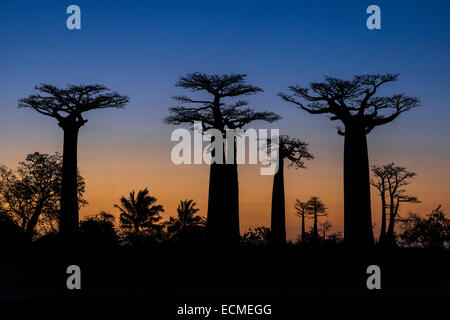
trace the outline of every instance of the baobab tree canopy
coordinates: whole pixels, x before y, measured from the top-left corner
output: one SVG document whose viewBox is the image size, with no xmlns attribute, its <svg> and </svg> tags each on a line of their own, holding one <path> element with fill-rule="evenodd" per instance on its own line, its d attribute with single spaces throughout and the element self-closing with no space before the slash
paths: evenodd
<svg viewBox="0 0 450 320">
<path fill-rule="evenodd" d="M 184 105 L 175 107 L 169 109 L 170 115 L 164 119 L 166 123 L 177 125 L 184 123 L 191 123 L 194 121 L 202 121 L 206 129 L 213 128 L 223 130 L 227 127 L 231 129 L 240 128 L 253 121 L 260 120 L 268 122 L 273 122 L 281 119 L 278 115 L 272 112 L 257 112 L 247 107 L 249 102 L 240 100 L 230 104 L 223 103 L 223 98 L 230 98 L 245 95 L 251 95 L 263 91 L 261 88 L 248 84 L 245 79 L 247 74 L 227 74 L 219 75 L 215 74 L 211 75 L 196 72 L 188 74 L 180 78 L 176 84 L 177 87 L 191 90 L 193 92 L 205 91 L 213 96 L 211 100 L 203 99 L 194 99 L 184 95 L 171 97 L 175 100 Z M 195 107 L 187 106 L 188 105 L 196 105 Z"/>
<path fill-rule="evenodd" d="M 301 109 L 313 114 L 332 114 L 331 120 L 340 120 L 344 125 L 346 130 L 355 125 L 356 126 L 363 129 L 364 133 L 368 134 L 376 127 L 390 122 L 394 120 L 401 114 L 419 105 L 419 99 L 415 97 L 409 97 L 402 94 L 399 94 L 388 97 L 383 97 L 375 96 L 380 86 L 386 83 L 392 82 L 398 79 L 399 74 L 377 74 L 371 75 L 367 74 L 365 75 L 357 75 L 351 81 L 325 76 L 325 82 L 316 82 L 310 83 L 308 87 L 293 86 L 289 87 L 289 93 L 279 93 L 279 96 L 285 100 L 297 104 Z M 303 104 L 298 98 L 308 101 L 307 105 Z M 346 134 L 340 128 L 338 132 L 341 136 Z"/>
<path fill-rule="evenodd" d="M 27 108 L 31 108 L 44 115 L 56 118 L 59 122 L 60 126 L 64 125 L 65 121 L 70 119 L 74 121 L 81 127 L 88 121 L 82 118 L 82 113 L 95 109 L 116 108 L 122 108 L 128 103 L 129 99 L 127 96 L 123 96 L 109 89 L 102 85 L 69 85 L 64 89 L 48 84 L 40 84 L 34 88 L 42 94 L 35 94 L 23 99 L 19 99 L 19 107 Z"/>
<path fill-rule="evenodd" d="M 310 160 L 314 159 L 314 155 L 309 152 L 309 144 L 297 138 L 293 138 L 286 135 L 281 135 L 279 138 L 279 156 L 283 158 L 288 158 L 289 162 L 288 166 L 291 166 L 297 168 L 305 168 L 304 159 Z"/>
</svg>

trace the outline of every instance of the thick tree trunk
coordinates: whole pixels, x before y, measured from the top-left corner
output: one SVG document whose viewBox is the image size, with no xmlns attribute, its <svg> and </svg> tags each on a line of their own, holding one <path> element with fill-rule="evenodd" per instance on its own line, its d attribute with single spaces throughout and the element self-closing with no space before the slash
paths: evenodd
<svg viewBox="0 0 450 320">
<path fill-rule="evenodd" d="M 59 230 L 64 244 L 69 252 L 66 252 L 67 255 L 79 254 L 79 217 L 78 206 L 77 183 L 77 146 L 79 127 L 76 125 L 69 125 L 63 125 L 64 134 L 63 157 L 61 196 L 61 212 L 59 224 Z"/>
<path fill-rule="evenodd" d="M 360 247 L 365 248 L 373 245 L 374 241 L 372 228 L 370 194 L 369 169 L 368 153 L 366 135 L 363 129 L 346 127 L 344 154 L 344 234 L 346 246 L 355 247 Z"/>
<path fill-rule="evenodd" d="M 232 244 L 238 244 L 240 239 L 239 216 L 239 193 L 238 172 L 236 143 L 235 138 L 233 143 L 234 153 L 234 158 L 232 163 L 226 165 L 226 183 L 228 196 L 227 203 L 229 223 L 229 237 Z"/>
<path fill-rule="evenodd" d="M 208 202 L 207 225 L 208 239 L 215 245 L 226 243 L 229 219 L 227 213 L 227 206 L 225 190 L 225 166 L 221 164 L 212 163 L 210 167 L 210 176 L 209 187 Z"/>
<path fill-rule="evenodd" d="M 239 199 L 238 176 L 238 167 L 236 161 L 236 153 L 234 164 L 225 164 L 225 153 L 224 155 L 223 164 L 212 163 L 210 167 L 210 179 L 208 201 L 208 212 L 207 227 L 209 240 L 216 245 L 229 246 L 235 245 L 239 243 L 240 236 L 239 223 Z"/>
<path fill-rule="evenodd" d="M 279 159 L 279 167 L 277 172 L 274 176 L 272 196 L 271 217 L 271 237 L 273 246 L 283 246 L 286 242 L 285 210 L 285 202 L 284 179 L 284 170 L 283 159 L 281 156 Z"/>
<path fill-rule="evenodd" d="M 239 195 L 238 172 L 238 166 L 235 160 L 235 164 L 226 164 L 226 181 L 228 197 L 227 196 L 228 207 L 229 229 L 229 236 L 232 243 L 237 244 L 239 241 L 240 236 L 239 223 Z"/>
</svg>

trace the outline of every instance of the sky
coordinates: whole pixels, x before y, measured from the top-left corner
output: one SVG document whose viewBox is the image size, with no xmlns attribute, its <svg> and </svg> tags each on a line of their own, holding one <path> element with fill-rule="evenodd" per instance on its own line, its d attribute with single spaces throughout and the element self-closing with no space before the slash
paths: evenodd
<svg viewBox="0 0 450 320">
<path fill-rule="evenodd" d="M 439 204 L 449 210 L 450 170 L 450 117 L 448 93 L 450 86 L 450 44 L 449 1 L 343 1 L 278 1 L 273 0 L 207 1 L 24 1 L 0 0 L 0 162 L 12 168 L 34 151 L 51 153 L 62 150 L 62 132 L 55 119 L 48 118 L 33 111 L 17 108 L 17 100 L 32 94 L 35 84 L 46 83 L 56 85 L 100 83 L 131 98 L 125 110 L 101 110 L 88 113 L 89 122 L 81 129 L 79 140 L 79 167 L 86 180 L 86 198 L 90 203 L 80 211 L 83 217 L 104 210 L 118 214 L 112 205 L 131 191 L 147 187 L 165 208 L 164 219 L 174 215 L 179 200 L 192 198 L 198 203 L 201 213 L 206 215 L 209 172 L 207 165 L 175 166 L 170 160 L 170 152 L 174 144 L 170 139 L 171 132 L 177 128 L 163 123 L 169 107 L 177 105 L 170 97 L 188 93 L 174 85 L 178 77 L 191 72 L 220 73 L 247 73 L 249 82 L 264 89 L 263 93 L 246 97 L 252 108 L 277 112 L 284 118 L 275 124 L 254 123 L 254 128 L 278 128 L 281 132 L 308 142 L 316 159 L 307 163 L 307 169 L 286 169 L 287 236 L 293 240 L 300 231 L 300 219 L 294 216 L 293 204 L 296 198 L 303 200 L 318 195 L 328 207 L 328 218 L 336 231 L 343 230 L 343 138 L 336 134 L 336 124 L 324 116 L 310 115 L 281 100 L 276 94 L 291 85 L 306 85 L 312 81 L 320 81 L 325 74 L 350 80 L 355 74 L 378 73 L 400 73 L 400 80 L 381 89 L 380 95 L 403 94 L 420 97 L 422 106 L 403 115 L 393 123 L 375 129 L 368 137 L 370 163 L 376 165 L 392 162 L 416 172 L 417 176 L 407 190 L 421 199 L 422 203 L 401 207 L 401 213 L 406 215 L 410 209 L 424 214 Z M 259 176 L 259 166 L 243 165 L 239 168 L 241 233 L 250 227 L 270 224 L 271 176 Z M 381 7 L 381 30 L 368 30 L 366 8 L 373 3 Z M 74 3 L 81 8 L 81 30 L 68 30 L 66 8 Z M 372 196 L 373 222 L 379 225 L 379 199 L 374 192 Z"/>
</svg>

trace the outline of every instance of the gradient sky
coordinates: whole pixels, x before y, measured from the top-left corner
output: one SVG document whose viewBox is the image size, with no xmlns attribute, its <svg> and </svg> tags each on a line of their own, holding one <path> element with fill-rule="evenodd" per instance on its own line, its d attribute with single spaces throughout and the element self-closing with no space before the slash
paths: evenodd
<svg viewBox="0 0 450 320">
<path fill-rule="evenodd" d="M 247 99 L 255 109 L 278 112 L 284 119 L 270 126 L 309 142 L 316 159 L 308 164 L 306 170 L 288 169 L 286 175 L 287 232 L 290 239 L 300 232 L 299 219 L 293 215 L 294 198 L 306 199 L 317 194 L 329 208 L 329 219 L 338 231 L 343 229 L 342 161 L 343 157 L 343 138 L 336 135 L 335 124 L 324 116 L 310 115 L 279 99 L 275 94 L 293 84 L 303 85 L 327 75 L 349 78 L 360 73 L 400 73 L 399 81 L 382 89 L 381 94 L 403 93 L 421 98 L 422 107 L 403 115 L 393 123 L 375 129 L 368 138 L 371 165 L 392 162 L 416 171 L 418 176 L 408 190 L 422 199 L 423 203 L 401 208 L 403 215 L 410 209 L 425 213 L 440 203 L 448 210 L 450 183 L 450 108 L 448 95 L 450 87 L 449 61 L 450 45 L 450 1 L 360 1 L 277 1 L 273 0 L 207 1 L 22 1 L 0 0 L 0 162 L 14 168 L 29 153 L 36 151 L 51 153 L 62 149 L 62 132 L 54 119 L 45 117 L 31 110 L 17 109 L 17 99 L 30 95 L 37 83 L 50 83 L 55 85 L 100 83 L 129 96 L 131 100 L 126 110 L 103 110 L 87 114 L 89 122 L 82 128 L 79 139 L 79 167 L 87 183 L 86 199 L 91 203 L 80 211 L 82 215 L 93 214 L 101 210 L 117 213 L 113 206 L 124 193 L 146 187 L 167 208 L 164 217 L 173 216 L 179 199 L 194 198 L 205 215 L 207 206 L 208 166 L 174 166 L 170 160 L 170 133 L 175 128 L 162 123 L 169 107 L 175 105 L 170 96 L 187 93 L 173 85 L 179 76 L 189 72 L 224 73 L 247 73 L 249 82 L 266 90 Z M 259 176 L 259 166 L 240 166 L 241 231 L 259 225 L 269 225 L 272 177 Z M 82 29 L 73 31 L 66 29 L 66 7 L 75 3 L 81 7 Z M 376 4 L 381 8 L 381 30 L 368 30 L 365 25 L 367 5 Z M 374 222 L 379 224 L 379 199 L 373 194 Z"/>
</svg>

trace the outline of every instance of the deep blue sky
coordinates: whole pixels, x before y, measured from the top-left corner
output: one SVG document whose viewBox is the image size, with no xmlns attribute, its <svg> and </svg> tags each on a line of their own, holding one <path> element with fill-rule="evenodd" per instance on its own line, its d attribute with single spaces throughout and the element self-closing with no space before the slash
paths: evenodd
<svg viewBox="0 0 450 320">
<path fill-rule="evenodd" d="M 425 130 L 427 136 L 436 133 L 436 138 L 450 135 L 445 122 L 450 114 L 448 110 L 450 25 L 449 21 L 450 1 L 361 1 L 359 5 L 352 1 L 216 1 L 23 1 L 1 0 L 0 5 L 0 104 L 2 136 L 21 125 L 26 113 L 28 117 L 27 127 L 36 125 L 34 119 L 43 117 L 16 108 L 17 99 L 30 94 L 35 84 L 46 82 L 58 85 L 99 82 L 130 96 L 131 101 L 126 114 L 113 112 L 90 115 L 103 120 L 89 130 L 103 130 L 104 119 L 124 118 L 121 125 L 129 125 L 140 135 L 139 128 L 152 127 L 154 135 L 166 136 L 161 120 L 172 103 L 169 96 L 182 93 L 173 85 L 178 76 L 188 72 L 199 71 L 211 73 L 234 72 L 248 73 L 250 81 L 264 88 L 266 93 L 248 99 L 258 107 L 276 110 L 286 119 L 279 125 L 287 130 L 300 126 L 298 121 L 308 120 L 300 125 L 312 131 L 319 120 L 331 127 L 335 124 L 302 114 L 274 95 L 291 84 L 303 84 L 320 79 L 323 74 L 346 77 L 359 73 L 395 72 L 401 74 L 400 82 L 385 89 L 384 94 L 399 92 L 421 97 L 423 108 L 410 114 L 408 123 L 399 121 L 398 125 L 409 125 L 408 129 Z M 69 4 L 79 4 L 82 14 L 82 30 L 72 32 L 65 27 L 66 9 Z M 365 25 L 366 7 L 371 4 L 380 5 L 382 13 L 382 30 L 368 30 Z M 39 123 L 53 123 L 50 118 Z"/>
<path fill-rule="evenodd" d="M 80 144 L 86 149 L 100 145 L 122 149 L 128 146 L 170 148 L 170 128 L 160 121 L 173 104 L 170 97 L 184 92 L 173 86 L 178 76 L 191 72 L 221 73 L 238 72 L 247 73 L 249 81 L 264 88 L 265 92 L 248 98 L 254 107 L 279 112 L 284 119 L 274 126 L 290 134 L 302 137 L 312 144 L 318 160 L 330 158 L 341 165 L 342 139 L 335 134 L 334 124 L 324 117 L 310 116 L 279 99 L 275 94 L 290 85 L 320 80 L 323 74 L 348 78 L 361 73 L 400 73 L 400 81 L 381 90 L 382 94 L 403 93 L 421 98 L 422 107 L 402 116 L 398 121 L 372 133 L 369 140 L 372 162 L 379 163 L 386 160 L 404 161 L 403 165 L 416 165 L 423 175 L 428 166 L 439 167 L 442 172 L 449 172 L 450 150 L 449 107 L 450 1 L 357 1 L 288 1 L 268 0 L 210 1 L 40 1 L 0 0 L 0 138 L 1 162 L 16 163 L 34 149 L 48 151 L 60 149 L 61 134 L 55 122 L 31 111 L 17 109 L 17 99 L 31 94 L 34 85 L 44 82 L 62 86 L 69 83 L 100 83 L 130 96 L 131 101 L 126 111 L 102 111 L 89 115 L 89 124 L 81 131 Z M 82 30 L 69 31 L 66 27 L 66 7 L 72 4 L 80 5 L 82 17 Z M 366 7 L 375 3 L 381 8 L 382 30 L 367 30 L 366 25 Z"/>
</svg>

